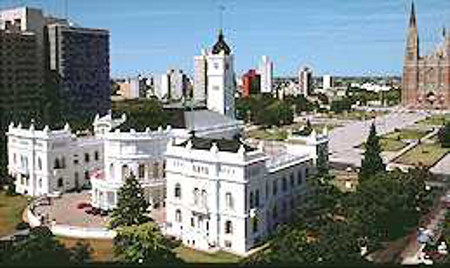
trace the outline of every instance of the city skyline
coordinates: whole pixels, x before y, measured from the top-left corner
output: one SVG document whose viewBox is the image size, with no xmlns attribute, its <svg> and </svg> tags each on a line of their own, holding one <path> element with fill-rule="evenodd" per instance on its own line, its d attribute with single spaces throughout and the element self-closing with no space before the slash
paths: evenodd
<svg viewBox="0 0 450 268">
<path fill-rule="evenodd" d="M 236 56 L 236 69 L 238 73 L 257 67 L 262 55 L 268 55 L 274 62 L 274 75 L 279 76 L 295 76 L 300 66 L 306 64 L 310 65 L 316 74 L 351 75 L 400 75 L 403 57 L 411 0 L 387 1 L 345 1 L 345 3 L 328 0 L 305 2 L 287 0 L 274 3 L 253 0 L 244 2 L 203 0 L 184 2 L 173 0 L 161 2 L 139 1 L 124 2 L 120 1 L 92 1 L 81 0 L 69 2 L 68 15 L 71 20 L 86 27 L 105 28 L 111 31 L 111 73 L 113 77 L 133 75 L 140 73 L 163 73 L 169 68 L 181 68 L 189 74 L 193 73 L 193 57 L 200 54 L 201 48 L 209 48 L 214 44 L 220 24 L 219 5 L 225 6 L 223 27 L 226 39 Z M 416 0 L 418 27 L 424 54 L 434 48 L 442 38 L 442 26 L 450 27 L 450 2 L 439 0 L 424 1 Z M 0 4 L 0 8 L 6 8 L 12 5 L 25 5 L 42 8 L 54 15 L 64 16 L 65 12 L 63 1 L 51 0 L 5 1 Z"/>
</svg>

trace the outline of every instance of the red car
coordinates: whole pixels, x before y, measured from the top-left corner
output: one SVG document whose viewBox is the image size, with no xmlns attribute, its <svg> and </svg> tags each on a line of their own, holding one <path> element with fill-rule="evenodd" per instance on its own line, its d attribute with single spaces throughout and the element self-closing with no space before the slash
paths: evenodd
<svg viewBox="0 0 450 268">
<path fill-rule="evenodd" d="M 92 207 L 91 206 L 91 204 L 83 202 L 81 204 L 80 202 L 77 206 L 78 209 L 83 209 Z"/>
</svg>

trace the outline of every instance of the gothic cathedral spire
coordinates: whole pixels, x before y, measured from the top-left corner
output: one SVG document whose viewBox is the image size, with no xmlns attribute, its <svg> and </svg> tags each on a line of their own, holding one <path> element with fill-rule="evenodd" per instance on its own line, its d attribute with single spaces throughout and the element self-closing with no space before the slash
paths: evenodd
<svg viewBox="0 0 450 268">
<path fill-rule="evenodd" d="M 406 60 L 417 60 L 419 57 L 419 40 L 418 36 L 417 25 L 415 9 L 414 1 L 412 1 L 411 9 L 411 13 L 410 17 L 408 35 L 407 39 Z"/>
</svg>

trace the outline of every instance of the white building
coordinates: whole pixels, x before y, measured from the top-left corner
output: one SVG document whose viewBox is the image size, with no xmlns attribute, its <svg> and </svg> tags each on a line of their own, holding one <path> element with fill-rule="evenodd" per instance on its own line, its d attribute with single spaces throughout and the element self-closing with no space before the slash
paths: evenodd
<svg viewBox="0 0 450 268">
<path fill-rule="evenodd" d="M 168 74 L 164 74 L 160 75 L 156 75 L 153 77 L 154 85 L 154 93 L 156 97 L 160 100 L 167 100 L 169 99 L 170 85 L 170 79 Z"/>
<path fill-rule="evenodd" d="M 9 127 L 7 135 L 8 139 L 8 170 L 10 175 L 15 178 L 16 192 L 22 194 L 33 196 L 43 195 L 83 188 L 90 185 L 90 174 L 94 171 L 103 168 L 103 143 L 102 139 L 96 136 L 78 136 L 73 134 L 68 124 L 61 130 L 50 130 L 48 126 L 41 130 L 37 130 L 32 123 L 29 128 L 23 128 L 20 124 L 16 127 L 12 123 Z"/>
<path fill-rule="evenodd" d="M 312 87 L 313 83 L 312 78 L 312 70 L 308 67 L 303 67 L 299 72 L 298 78 L 299 80 L 299 84 L 300 90 L 302 95 L 306 97 L 310 95 L 312 92 Z"/>
<path fill-rule="evenodd" d="M 331 75 L 324 75 L 323 78 L 323 89 L 325 90 L 333 88 L 334 84 L 333 83 L 333 79 Z"/>
<path fill-rule="evenodd" d="M 200 250 L 209 251 L 224 250 L 243 255 L 273 232 L 278 224 L 288 220 L 294 211 L 295 204 L 301 202 L 306 176 L 314 170 L 315 157 L 311 152 L 316 145 L 308 145 L 289 148 L 291 145 L 265 146 L 262 142 L 254 148 L 236 140 L 208 139 L 194 137 L 183 143 L 179 144 L 170 141 L 166 153 L 166 178 L 167 182 L 166 215 L 166 234 L 177 237 L 186 245 Z"/>
<path fill-rule="evenodd" d="M 148 129 L 144 132 L 137 132 L 133 130 L 126 132 L 121 132 L 119 128 L 112 132 L 106 133 L 104 137 L 104 169 L 97 171 L 92 177 L 92 192 L 91 201 L 93 206 L 108 210 L 115 208 L 117 204 L 117 193 L 128 176 L 133 173 L 140 182 L 144 190 L 146 198 L 152 206 L 158 204 L 164 199 L 164 159 L 163 154 L 168 141 L 171 136 L 171 129 L 162 130 L 162 127 L 156 131 L 151 131 Z"/>
<path fill-rule="evenodd" d="M 261 93 L 271 93 L 272 91 L 273 71 L 273 62 L 266 56 L 262 56 L 262 61 L 259 68 L 259 73 L 261 77 Z"/>
<path fill-rule="evenodd" d="M 182 98 L 184 94 L 186 87 L 186 76 L 181 70 L 177 69 L 172 69 L 168 71 L 169 81 L 169 93 L 170 99 L 174 100 L 178 100 Z"/>
<path fill-rule="evenodd" d="M 230 48 L 225 42 L 222 30 L 220 30 L 218 40 L 213 47 L 211 52 L 207 57 L 207 99 L 206 103 L 209 110 L 214 111 L 232 118 L 235 116 L 235 101 L 236 87 L 234 69 L 234 57 Z"/>
</svg>

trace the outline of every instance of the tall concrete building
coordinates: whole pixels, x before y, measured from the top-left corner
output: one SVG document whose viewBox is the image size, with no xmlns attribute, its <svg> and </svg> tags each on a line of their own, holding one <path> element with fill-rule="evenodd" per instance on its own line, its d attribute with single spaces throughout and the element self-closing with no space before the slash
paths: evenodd
<svg viewBox="0 0 450 268">
<path fill-rule="evenodd" d="M 312 87 L 313 83 L 312 76 L 312 70 L 308 67 L 304 67 L 299 71 L 299 75 L 298 77 L 299 81 L 299 85 L 301 93 L 301 94 L 305 96 L 305 97 L 310 95 L 312 92 Z"/>
<path fill-rule="evenodd" d="M 231 118 L 234 118 L 235 114 L 235 102 L 236 84 L 234 70 L 234 57 L 230 48 L 225 41 L 222 30 L 220 30 L 217 42 L 213 46 L 211 53 L 207 55 L 207 99 L 206 103 L 209 110 L 218 112 Z"/>
<path fill-rule="evenodd" d="M 38 44 L 36 34 L 17 30 L 0 30 L 0 118 L 4 120 L 4 124 L 9 123 L 5 121 L 22 118 L 35 118 L 40 110 L 40 98 L 42 97 L 43 77 L 42 73 L 43 69 L 40 63 L 40 57 Z"/>
<path fill-rule="evenodd" d="M 334 84 L 333 83 L 333 77 L 330 75 L 324 75 L 323 78 L 323 89 L 328 89 L 333 88 Z"/>
<path fill-rule="evenodd" d="M 261 93 L 271 93 L 272 91 L 273 71 L 273 62 L 267 56 L 263 56 L 259 68 L 259 72 L 261 79 Z"/>
<path fill-rule="evenodd" d="M 195 56 L 194 59 L 194 84 L 193 97 L 195 102 L 199 103 L 204 102 L 206 101 L 207 87 L 207 54 L 206 50 L 202 50 L 202 54 L 199 56 Z"/>
<path fill-rule="evenodd" d="M 187 78 L 186 74 L 184 74 L 182 70 L 176 69 L 172 69 L 168 71 L 169 81 L 169 96 L 171 100 L 179 100 L 185 96 L 186 89 L 187 85 Z"/>
<path fill-rule="evenodd" d="M 402 104 L 410 108 L 429 109 L 450 109 L 450 35 L 444 33 L 444 41 L 430 54 L 423 56 L 420 55 L 419 40 L 414 2 L 413 3 L 411 9 L 404 62 L 403 73 L 402 100 Z"/>
<path fill-rule="evenodd" d="M 76 117 L 81 116 L 93 116 L 96 114 L 106 114 L 111 106 L 110 70 L 109 53 L 109 33 L 107 30 L 76 27 L 61 23 L 54 23 L 47 26 L 48 30 L 49 68 L 58 74 L 61 82 L 60 86 L 66 98 L 69 103 L 71 115 Z"/>
</svg>

